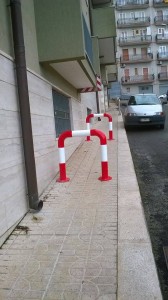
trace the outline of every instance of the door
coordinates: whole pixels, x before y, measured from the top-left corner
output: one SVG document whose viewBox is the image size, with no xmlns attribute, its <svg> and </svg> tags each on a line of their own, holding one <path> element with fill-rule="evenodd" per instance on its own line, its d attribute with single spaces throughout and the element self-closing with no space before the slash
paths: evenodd
<svg viewBox="0 0 168 300">
<path fill-rule="evenodd" d="M 143 68 L 143 78 L 144 80 L 148 80 L 148 68 Z"/>
<path fill-rule="evenodd" d="M 120 41 L 125 42 L 127 39 L 127 32 L 121 32 L 120 39 Z"/>
<path fill-rule="evenodd" d="M 167 46 L 159 46 L 159 58 L 163 58 L 167 56 Z"/>
<path fill-rule="evenodd" d="M 120 24 L 125 24 L 126 20 L 125 22 L 126 18 L 126 13 L 119 13 L 119 18 Z"/>
<path fill-rule="evenodd" d="M 138 68 L 136 68 L 134 69 L 135 75 L 136 76 L 138 76 Z"/>
<path fill-rule="evenodd" d="M 54 90 L 53 91 L 53 99 L 54 113 L 55 123 L 56 137 L 57 137 L 63 132 L 67 130 L 71 130 L 70 118 L 69 99 L 69 98 L 61 94 Z"/>
<path fill-rule="evenodd" d="M 135 18 L 137 18 L 140 22 L 144 22 L 145 20 L 145 12 L 141 11 L 138 12 L 138 10 L 135 14 Z"/>
<path fill-rule="evenodd" d="M 125 69 L 124 72 L 125 78 L 125 82 L 129 81 L 130 79 L 129 73 L 129 69 Z"/>
<path fill-rule="evenodd" d="M 160 78 L 167 78 L 167 66 L 161 66 Z"/>
<path fill-rule="evenodd" d="M 147 48 L 141 48 L 141 54 L 142 58 L 146 58 L 147 56 Z"/>
<path fill-rule="evenodd" d="M 163 19 L 163 11 L 162 10 L 158 10 L 157 13 L 157 21 L 161 21 L 162 23 Z"/>
<path fill-rule="evenodd" d="M 133 48 L 133 54 L 132 59 L 135 60 L 137 59 L 137 54 L 136 56 L 137 50 L 136 48 Z"/>
<path fill-rule="evenodd" d="M 164 36 L 164 30 L 165 32 L 164 28 L 158 28 L 158 34 Z"/>
<path fill-rule="evenodd" d="M 124 49 L 122 50 L 123 56 L 123 60 L 125 61 L 129 61 L 129 54 L 128 49 Z"/>
</svg>

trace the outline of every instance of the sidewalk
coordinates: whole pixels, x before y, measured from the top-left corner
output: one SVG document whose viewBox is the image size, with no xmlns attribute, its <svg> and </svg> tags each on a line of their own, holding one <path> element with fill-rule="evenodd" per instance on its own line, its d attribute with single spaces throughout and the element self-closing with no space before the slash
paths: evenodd
<svg viewBox="0 0 168 300">
<path fill-rule="evenodd" d="M 16 229 L 0 250 L 0 300 L 13 299 L 18 300 L 22 299 L 51 300 L 139 300 L 158 300 L 162 299 L 149 237 L 147 230 L 138 186 L 127 139 L 122 120 L 113 104 L 109 112 L 113 117 L 113 129 L 115 141 L 108 141 L 108 151 L 109 173 L 113 177 L 111 181 L 102 182 L 97 179 L 101 174 L 101 160 L 99 139 L 93 136 L 91 142 L 83 142 L 74 153 L 67 163 L 67 175 L 71 181 L 64 183 L 57 183 L 53 181 L 41 198 L 45 202 L 42 211 L 37 214 L 28 213 L 19 225 L 26 226 L 25 230 Z M 101 122 L 97 122 L 95 128 L 102 130 L 108 137 L 108 123 L 105 117 Z"/>
</svg>

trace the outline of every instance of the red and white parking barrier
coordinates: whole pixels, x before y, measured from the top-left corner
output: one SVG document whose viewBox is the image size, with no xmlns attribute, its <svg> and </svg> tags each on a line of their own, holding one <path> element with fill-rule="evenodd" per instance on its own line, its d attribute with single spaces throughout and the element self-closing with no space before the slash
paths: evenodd
<svg viewBox="0 0 168 300">
<path fill-rule="evenodd" d="M 101 131 L 99 130 L 94 129 L 90 130 L 83 130 L 67 131 L 63 132 L 59 137 L 58 141 L 59 157 L 59 165 L 60 175 L 59 179 L 56 180 L 59 182 L 66 182 L 70 180 L 66 175 L 66 170 L 65 153 L 64 142 L 66 138 L 76 137 L 83 136 L 95 136 L 99 137 L 100 141 L 101 149 L 101 164 L 102 174 L 98 179 L 102 181 L 107 181 L 112 179 L 113 178 L 108 175 L 108 168 L 107 149 L 107 142 L 105 134 Z"/>
<path fill-rule="evenodd" d="M 113 129 L 112 120 L 112 116 L 110 114 L 106 113 L 102 114 L 101 113 L 97 114 L 89 114 L 86 118 L 87 129 L 90 130 L 90 122 L 91 118 L 96 117 L 107 117 L 109 120 L 109 140 L 113 140 L 114 139 L 113 136 Z M 90 136 L 87 136 L 87 141 L 90 141 Z"/>
</svg>

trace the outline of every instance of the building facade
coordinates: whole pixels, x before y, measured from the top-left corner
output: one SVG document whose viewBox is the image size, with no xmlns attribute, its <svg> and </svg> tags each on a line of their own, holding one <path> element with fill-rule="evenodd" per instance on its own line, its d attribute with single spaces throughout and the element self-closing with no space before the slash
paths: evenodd
<svg viewBox="0 0 168 300">
<path fill-rule="evenodd" d="M 0 202 L 1 206 L 0 213 L 0 244 L 2 244 L 9 234 L 28 211 L 29 207 L 27 183 L 27 174 L 24 166 L 30 162 L 25 162 L 24 147 L 22 132 L 21 111 L 18 99 L 18 83 L 16 75 L 14 44 L 12 29 L 11 14 L 12 4 L 21 5 L 21 11 L 24 41 L 31 124 L 38 192 L 39 197 L 59 171 L 59 161 L 57 143 L 58 136 L 65 130 L 77 130 L 86 129 L 85 119 L 88 113 L 97 113 L 98 105 L 101 113 L 107 108 L 107 92 L 105 83 L 101 92 L 80 93 L 82 89 L 89 87 L 95 90 L 96 86 L 96 75 L 101 75 L 101 70 L 107 78 L 106 65 L 114 62 L 114 40 L 115 36 L 114 10 L 110 5 L 110 1 L 68 0 L 22 0 L 18 1 L 12 0 L 0 0 L 0 149 L 1 153 L 0 166 Z M 66 159 L 68 159 L 81 142 L 81 138 L 67 139 L 66 146 Z M 109 54 L 105 49 L 106 45 L 102 44 L 107 40 L 113 41 L 110 45 L 113 51 Z M 103 53 L 104 61 L 100 62 L 100 53 Z"/>
<path fill-rule="evenodd" d="M 115 4 L 115 14 L 117 33 L 117 59 L 118 81 L 120 82 L 122 94 L 143 93 L 155 93 L 159 95 L 167 92 L 168 88 L 168 4 L 166 0 L 117 0 Z"/>
</svg>

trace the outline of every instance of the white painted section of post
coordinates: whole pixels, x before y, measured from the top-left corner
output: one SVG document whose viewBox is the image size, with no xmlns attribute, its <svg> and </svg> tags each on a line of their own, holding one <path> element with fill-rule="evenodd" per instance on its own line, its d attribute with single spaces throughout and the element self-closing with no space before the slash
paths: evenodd
<svg viewBox="0 0 168 300">
<path fill-rule="evenodd" d="M 103 117 L 105 115 L 100 113 L 98 114 L 94 114 L 94 117 Z"/>
<path fill-rule="evenodd" d="M 112 122 L 109 122 L 109 131 L 112 131 L 113 129 L 113 127 Z"/>
<path fill-rule="evenodd" d="M 78 136 L 90 136 L 90 130 L 75 130 L 77 131 L 72 131 L 72 135 L 73 137 Z"/>
<path fill-rule="evenodd" d="M 107 145 L 101 145 L 101 161 L 103 162 L 107 162 L 108 161 L 107 154 Z"/>
<path fill-rule="evenodd" d="M 90 130 L 90 123 L 87 123 L 87 130 Z"/>
<path fill-rule="evenodd" d="M 65 148 L 58 148 L 59 152 L 59 162 L 61 163 L 65 163 Z"/>
</svg>

